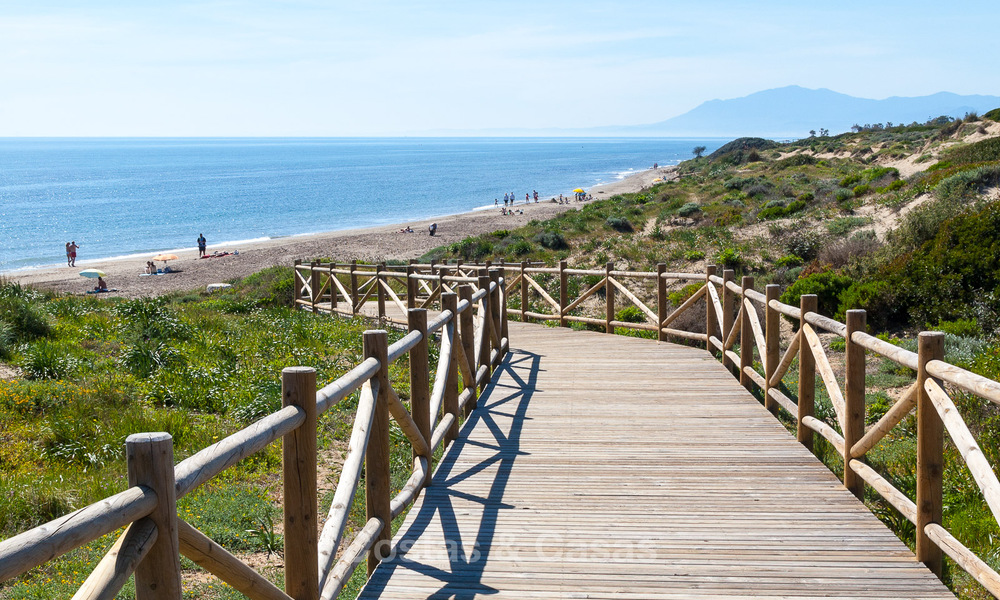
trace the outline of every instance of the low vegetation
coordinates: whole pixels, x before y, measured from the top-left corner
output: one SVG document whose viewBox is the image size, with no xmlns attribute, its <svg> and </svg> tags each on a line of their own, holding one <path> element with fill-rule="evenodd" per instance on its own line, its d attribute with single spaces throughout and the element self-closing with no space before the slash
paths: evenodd
<svg viewBox="0 0 1000 600">
<path fill-rule="evenodd" d="M 154 299 L 126 300 L 44 294 L 12 283 L 0 283 L 0 361 L 19 370 L 21 377 L 0 381 L 0 518 L 0 537 L 7 537 L 127 488 L 124 439 L 135 432 L 162 431 L 172 434 L 177 461 L 281 407 L 280 374 L 285 366 L 302 365 L 317 368 L 319 382 L 333 380 L 361 361 L 361 333 L 372 324 L 361 319 L 322 318 L 291 309 L 292 276 L 290 267 L 269 269 L 238 281 L 232 289 L 212 295 L 190 294 Z M 282 550 L 280 496 L 280 445 L 273 444 L 179 501 L 178 508 L 184 518 L 234 553 L 272 555 Z M 71 596 L 114 539 L 110 535 L 0 588 L 2 598 L 62 598 Z M 350 433 L 358 394 L 344 400 L 320 419 L 321 450 L 336 459 Z M 185 559 L 187 597 L 229 598 L 243 597 L 211 577 L 196 577 L 197 567 Z M 409 475 L 410 451 L 401 434 L 393 436 L 394 483 L 398 489 Z M 408 398 L 406 360 L 393 364 L 391 374 L 396 390 Z M 364 520 L 362 501 L 351 527 L 360 527 Z M 280 568 L 264 568 L 265 575 L 280 578 Z M 332 498 L 332 491 L 323 500 L 324 512 Z"/>
</svg>

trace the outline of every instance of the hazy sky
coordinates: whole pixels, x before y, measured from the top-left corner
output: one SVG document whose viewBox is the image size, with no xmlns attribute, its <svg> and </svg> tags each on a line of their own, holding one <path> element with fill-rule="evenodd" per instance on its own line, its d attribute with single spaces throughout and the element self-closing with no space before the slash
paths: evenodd
<svg viewBox="0 0 1000 600">
<path fill-rule="evenodd" d="M 1000 2 L 836 1 L 682 2 L 509 1 L 403 2 L 372 0 L 337 1 L 207 2 L 0 1 L 0 136 L 317 136 L 406 134 L 430 130 L 518 127 L 580 127 L 650 123 L 678 115 L 709 99 L 740 97 L 756 91 L 793 84 L 873 98 L 921 95 L 942 91 L 1000 95 Z"/>
</svg>

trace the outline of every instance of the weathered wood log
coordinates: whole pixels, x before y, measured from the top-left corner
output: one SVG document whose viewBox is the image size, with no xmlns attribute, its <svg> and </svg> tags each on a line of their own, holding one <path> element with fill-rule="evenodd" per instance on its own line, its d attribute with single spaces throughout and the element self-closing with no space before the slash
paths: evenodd
<svg viewBox="0 0 1000 600">
<path fill-rule="evenodd" d="M 452 320 L 457 312 L 457 310 L 443 309 L 441 313 L 436 318 L 429 322 L 427 328 L 428 334 L 433 334 L 440 330 L 444 325 Z M 442 298 L 447 294 L 455 295 L 451 292 L 446 292 L 441 296 Z"/>
<path fill-rule="evenodd" d="M 384 522 L 377 518 L 369 518 L 365 525 L 345 551 L 342 557 L 331 570 L 323 585 L 319 598 L 323 600 L 335 600 L 355 570 L 364 558 L 365 554 L 373 550 L 377 543 L 384 539 Z"/>
<path fill-rule="evenodd" d="M 454 415 L 450 414 L 445 414 L 442 418 L 440 423 L 435 428 L 431 440 L 431 447 L 435 452 L 445 438 L 448 431 L 454 424 L 455 420 Z"/>
<path fill-rule="evenodd" d="M 749 365 L 744 368 L 744 372 L 751 382 L 759 387 L 763 392 L 766 387 L 766 381 L 764 376 L 756 371 Z"/>
<path fill-rule="evenodd" d="M 767 390 L 767 395 L 780 406 L 793 416 L 796 416 L 798 409 L 796 404 L 776 387 L 773 387 Z"/>
<path fill-rule="evenodd" d="M 317 490 L 317 425 L 316 374 L 315 369 L 307 367 L 289 367 L 282 370 L 282 400 L 285 407 L 293 406 L 305 410 L 306 415 L 303 424 L 283 437 L 282 449 L 285 579 L 285 593 L 295 598 L 313 598 L 318 595 L 317 520 L 318 505 Z"/>
<path fill-rule="evenodd" d="M 842 457 L 844 453 L 844 444 L 843 437 L 831 427 L 824 422 L 811 416 L 807 416 L 802 419 L 803 425 L 822 436 L 835 447 Z"/>
<path fill-rule="evenodd" d="M 944 426 L 925 387 L 925 383 L 930 377 L 926 370 L 926 364 L 933 360 L 942 360 L 944 356 L 944 334 L 939 332 L 921 332 L 918 337 L 917 402 L 917 483 L 916 495 L 917 515 L 916 555 L 929 569 L 940 577 L 943 569 L 943 551 L 925 534 L 928 524 L 941 524 L 943 511 L 943 444 Z"/>
<path fill-rule="evenodd" d="M 799 320 L 801 316 L 801 312 L 800 309 L 783 303 L 777 300 L 772 300 L 768 302 L 768 306 L 782 314 L 795 320 Z"/>
<path fill-rule="evenodd" d="M 755 333 L 750 315 L 752 311 L 756 317 L 756 310 L 747 310 L 746 296 L 746 292 L 752 289 L 754 284 L 754 278 L 751 276 L 742 276 L 741 296 L 744 300 L 740 302 L 742 315 L 741 324 L 739 374 L 740 382 L 748 391 L 752 389 L 752 383 L 745 369 L 753 364 L 753 346 L 752 339 Z"/>
<path fill-rule="evenodd" d="M 390 413 L 410 442 L 415 454 L 426 457 L 430 455 L 429 446 L 414 418 L 399 398 L 395 390 L 390 387 L 388 399 L 388 405 Z"/>
<path fill-rule="evenodd" d="M 713 323 L 713 327 L 718 327 L 717 331 L 722 331 L 725 329 L 724 320 L 724 311 L 717 292 L 713 284 L 707 282 L 706 287 L 713 309 L 712 312 L 714 315 L 715 319 Z"/>
<path fill-rule="evenodd" d="M 691 340 L 707 343 L 706 334 L 696 333 L 665 327 L 660 330 L 668 335 Z"/>
<path fill-rule="evenodd" d="M 769 382 L 772 387 L 778 387 L 782 380 L 787 373 L 790 366 L 798 352 L 801 336 L 797 331 L 791 338 L 789 345 L 777 366 L 772 374 Z"/>
<path fill-rule="evenodd" d="M 808 343 L 801 343 L 799 353 L 799 369 L 797 403 L 798 409 L 796 439 L 809 449 L 813 449 L 813 437 L 812 430 L 803 424 L 803 418 L 814 415 L 815 389 L 815 361 L 811 348 Z M 818 304 L 818 297 L 813 294 L 803 294 L 800 299 L 799 337 L 806 324 L 804 317 L 807 313 L 817 310 Z"/>
<path fill-rule="evenodd" d="M 766 351 L 767 349 L 765 335 L 756 308 L 750 300 L 745 298 L 743 302 L 743 308 L 748 318 L 752 333 L 752 337 L 765 370 L 767 369 L 766 358 Z M 744 351 L 741 345 L 741 354 Z M 752 353 L 752 348 L 747 349 Z"/>
<path fill-rule="evenodd" d="M 818 314 L 813 311 L 805 315 L 806 322 L 814 326 L 836 334 L 844 338 L 847 332 L 846 325 L 835 320 Z"/>
<path fill-rule="evenodd" d="M 700 299 L 707 293 L 707 288 L 703 286 L 696 291 L 693 295 L 683 302 L 683 303 L 661 322 L 661 327 L 667 327 L 682 314 L 689 309 Z"/>
<path fill-rule="evenodd" d="M 368 358 L 339 378 L 317 392 L 317 414 L 322 414 L 332 406 L 358 389 L 376 373 L 379 367 L 378 362 L 372 358 Z"/>
<path fill-rule="evenodd" d="M 447 366 L 441 406 L 444 413 L 454 415 L 455 419 L 447 434 L 448 441 L 454 440 L 458 434 L 458 419 L 460 415 L 458 405 L 458 383 L 459 363 L 458 354 L 464 352 L 457 342 L 456 338 L 458 329 L 454 320 L 445 326 L 447 334 L 451 341 L 447 358 Z M 445 310 L 455 311 L 458 299 L 456 294 L 447 294 L 442 296 L 442 305 Z M 427 455 L 429 459 L 433 452 L 428 448 Z M 445 361 L 444 353 L 442 352 L 440 360 Z"/>
<path fill-rule="evenodd" d="M 456 385 L 455 381 L 448 382 L 448 377 L 451 366 L 454 341 L 453 335 L 454 331 L 452 327 L 446 327 L 441 333 L 441 337 L 438 362 L 436 368 L 433 388 L 430 395 L 429 404 L 430 425 L 433 430 L 443 405 L 446 387 Z"/>
<path fill-rule="evenodd" d="M 390 446 L 390 427 L 388 405 L 388 391 L 390 387 L 388 375 L 387 348 L 387 334 L 384 330 L 366 331 L 363 335 L 363 350 L 365 357 L 375 357 L 382 366 L 375 377 L 379 380 L 379 385 L 365 459 L 365 473 L 367 516 L 369 520 L 376 519 L 383 523 L 391 523 L 390 497 L 391 491 Z M 380 561 L 388 555 L 391 536 L 388 526 L 380 530 L 373 547 L 368 556 L 368 575 L 372 573 Z"/>
<path fill-rule="evenodd" d="M 734 332 L 739 330 L 742 322 L 742 302 L 736 302 L 737 295 L 728 287 L 735 277 L 735 271 L 731 269 L 724 269 L 721 278 L 709 278 L 710 280 L 721 279 L 717 282 L 721 287 L 722 319 L 723 325 L 719 337 L 724 340 L 724 351 L 732 348 L 736 338 Z M 738 377 L 737 369 L 738 361 L 734 362 L 723 352 L 722 363 L 734 376 Z M 738 305 L 738 311 L 733 309 Z"/>
<path fill-rule="evenodd" d="M 928 373 L 964 390 L 984 398 L 1000 406 L 1000 383 L 942 361 L 931 361 L 926 366 Z"/>
<path fill-rule="evenodd" d="M 844 439 L 846 453 L 844 459 L 846 463 L 854 459 L 863 460 L 863 455 L 853 455 L 852 450 L 856 443 L 864 436 L 866 415 L 865 392 L 866 382 L 865 349 L 851 340 L 853 332 L 866 330 L 866 314 L 864 310 L 853 309 L 846 312 L 845 389 Z M 858 477 L 853 469 L 844 469 L 844 485 L 861 501 L 864 497 L 864 481 Z"/>
<path fill-rule="evenodd" d="M 390 502 L 390 508 L 393 519 L 399 516 L 414 501 L 421 490 L 426 486 L 425 482 L 430 474 L 428 466 L 428 459 L 422 456 L 414 457 L 413 466 L 413 472 L 411 476 L 403 487 Z"/>
<path fill-rule="evenodd" d="M 178 520 L 180 550 L 185 556 L 235 589 L 252 600 L 292 600 L 290 596 L 275 586 L 267 579 L 185 521 Z"/>
<path fill-rule="evenodd" d="M 885 479 L 869 466 L 861 461 L 855 459 L 850 461 L 849 466 L 899 512 L 911 522 L 916 523 L 916 506 L 914 502 Z"/>
<path fill-rule="evenodd" d="M 780 285 L 768 284 L 765 289 L 766 301 L 764 305 L 765 311 L 765 329 L 764 333 L 765 341 L 765 346 L 762 352 L 765 374 L 765 405 L 773 414 L 778 415 L 778 408 L 770 393 L 771 388 L 777 384 L 773 383 L 773 376 L 777 369 L 780 352 L 780 313 L 770 307 L 770 301 L 775 300 L 780 296 L 781 290 Z"/>
<path fill-rule="evenodd" d="M 113 600 L 128 581 L 138 564 L 145 557 L 157 538 L 158 532 L 155 524 L 150 518 L 143 518 L 129 525 L 73 596 L 71 600 Z"/>
<path fill-rule="evenodd" d="M 811 326 L 807 324 L 801 330 L 810 349 L 815 362 L 816 369 L 820 374 L 825 385 L 832 405 L 835 411 L 842 430 L 846 428 L 845 421 L 845 401 L 837 379 L 823 348 L 820 340 Z"/>
<path fill-rule="evenodd" d="M 157 493 L 148 487 L 136 486 L 0 542 L 0 581 L 5 581 L 127 525 L 149 514 L 157 506 Z"/>
<path fill-rule="evenodd" d="M 916 383 L 913 383 L 904 394 L 865 434 L 862 438 L 855 443 L 851 451 L 853 456 L 859 457 L 864 455 L 877 445 L 881 439 L 909 414 L 917 404 L 917 394 Z"/>
<path fill-rule="evenodd" d="M 126 452 L 129 486 L 146 486 L 157 494 L 157 505 L 147 517 L 156 525 L 158 536 L 143 560 L 139 562 L 134 573 L 137 600 L 162 600 L 179 598 L 182 590 L 181 583 L 172 437 L 165 432 L 132 434 L 126 438 Z"/>
<path fill-rule="evenodd" d="M 475 344 L 475 325 L 472 307 L 473 300 L 472 287 L 468 285 L 459 287 L 459 296 L 461 300 L 459 307 L 463 303 L 468 303 L 470 308 L 460 312 L 459 323 L 459 340 L 470 371 L 462 376 L 466 392 L 470 392 L 471 396 L 467 405 L 462 402 L 460 397 L 460 404 L 466 417 L 475 408 L 478 385 L 476 377 L 477 365 L 476 361 L 478 357 Z"/>
<path fill-rule="evenodd" d="M 729 332 L 727 335 L 723 345 L 725 350 L 731 349 L 740 335 L 742 329 L 743 315 L 742 304 L 736 316 L 735 322 L 730 325 Z"/>
<path fill-rule="evenodd" d="M 924 533 L 935 545 L 943 550 L 962 568 L 972 576 L 992 594 L 1000 598 L 1000 575 L 940 525 L 936 523 L 930 523 L 925 528 Z"/>
<path fill-rule="evenodd" d="M 657 329 L 658 333 L 658 341 L 666 341 L 667 337 L 662 331 L 663 323 L 668 316 L 668 299 L 666 281 L 662 276 L 665 272 L 666 267 L 665 263 L 657 263 L 657 277 L 656 281 L 657 293 L 657 316 L 655 321 L 658 325 Z"/>
<path fill-rule="evenodd" d="M 714 335 L 721 338 L 722 334 L 717 329 L 718 318 L 715 308 L 714 300 L 717 299 L 713 293 L 714 289 L 711 282 L 711 278 L 716 272 L 716 265 L 707 265 L 704 278 L 706 291 L 705 302 L 706 308 L 705 321 L 706 329 L 705 338 L 706 350 L 710 350 L 709 338 Z"/>
<path fill-rule="evenodd" d="M 318 542 L 318 560 L 321 588 L 332 567 L 342 538 L 361 473 L 380 387 L 379 378 L 365 383 L 361 392 L 346 456 L 341 471 L 330 508 Z"/>
<path fill-rule="evenodd" d="M 924 383 L 924 388 L 956 447 L 959 451 L 991 510 L 995 520 L 1000 521 L 1000 481 L 982 451 L 954 403 L 942 387 L 933 379 L 926 379 Z"/>
</svg>

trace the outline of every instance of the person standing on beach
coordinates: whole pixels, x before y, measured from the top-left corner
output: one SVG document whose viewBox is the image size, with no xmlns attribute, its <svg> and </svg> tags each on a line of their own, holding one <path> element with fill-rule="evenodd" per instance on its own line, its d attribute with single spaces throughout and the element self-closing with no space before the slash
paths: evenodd
<svg viewBox="0 0 1000 600">
<path fill-rule="evenodd" d="M 70 246 L 70 242 L 66 242 L 65 247 L 66 256 L 67 262 L 67 266 L 69 267 L 73 266 L 72 265 Z"/>
<path fill-rule="evenodd" d="M 67 245 L 67 249 L 69 264 L 70 267 L 75 267 L 75 262 L 77 255 L 77 251 L 79 247 L 74 240 Z"/>
<path fill-rule="evenodd" d="M 533 190 L 533 198 L 536 204 L 538 201 L 539 196 L 537 190 Z"/>
<path fill-rule="evenodd" d="M 206 255 L 207 241 L 203 234 L 199 234 L 197 241 L 199 252 L 199 257 Z"/>
</svg>

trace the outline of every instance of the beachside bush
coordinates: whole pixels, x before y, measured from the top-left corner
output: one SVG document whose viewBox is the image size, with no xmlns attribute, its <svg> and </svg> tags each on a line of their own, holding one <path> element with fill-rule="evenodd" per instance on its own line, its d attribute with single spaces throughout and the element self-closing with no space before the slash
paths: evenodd
<svg viewBox="0 0 1000 600">
<path fill-rule="evenodd" d="M 691 261 L 697 261 L 701 260 L 705 258 L 705 252 L 698 250 L 692 250 L 694 251 L 689 251 L 684 254 L 684 259 Z"/>
<path fill-rule="evenodd" d="M 54 379 L 64 379 L 71 375 L 77 366 L 77 361 L 66 354 L 63 348 L 54 343 L 47 340 L 42 340 L 28 347 L 24 354 L 24 358 L 19 364 L 26 378 L 31 380 Z"/>
<path fill-rule="evenodd" d="M 822 241 L 816 233 L 811 231 L 796 231 L 785 241 L 785 248 L 788 253 L 800 257 L 805 261 L 810 261 L 816 258 L 822 245 Z"/>
<path fill-rule="evenodd" d="M 958 146 L 950 149 L 943 153 L 942 160 L 954 165 L 962 165 L 994 161 L 1000 160 L 1000 137 L 993 137 L 970 144 Z"/>
<path fill-rule="evenodd" d="M 636 306 L 630 305 L 621 309 L 616 312 L 616 320 L 624 322 L 635 323 L 643 323 L 647 320 L 644 312 Z"/>
<path fill-rule="evenodd" d="M 840 188 L 836 190 L 834 195 L 836 200 L 839 202 L 843 202 L 850 199 L 854 197 L 853 191 L 850 189 L 844 188 Z"/>
<path fill-rule="evenodd" d="M 286 266 L 273 266 L 252 274 L 233 282 L 233 287 L 230 293 L 240 296 L 242 300 L 251 304 L 255 307 L 292 307 L 294 300 L 294 270 Z"/>
<path fill-rule="evenodd" d="M 984 166 L 960 172 L 943 180 L 936 186 L 934 193 L 936 197 L 943 200 L 958 201 L 972 197 L 978 194 L 984 187 L 1000 185 L 1000 164 Z"/>
<path fill-rule="evenodd" d="M 866 184 L 856 185 L 852 190 L 854 197 L 861 197 L 867 194 L 871 191 L 870 185 Z"/>
<path fill-rule="evenodd" d="M 814 194 L 811 192 L 806 192 L 799 195 L 797 199 L 805 203 L 810 202 L 814 200 Z"/>
<path fill-rule="evenodd" d="M 989 119 L 995 121 L 1000 122 L 1000 108 L 996 108 L 987 112 L 982 116 L 986 119 Z"/>
<path fill-rule="evenodd" d="M 13 325 L 4 321 L 0 321 L 0 358 L 9 358 L 14 349 L 17 337 Z"/>
<path fill-rule="evenodd" d="M 736 269 L 742 267 L 745 262 L 739 251 L 733 248 L 725 248 L 717 255 L 717 262 L 729 269 Z"/>
<path fill-rule="evenodd" d="M 22 296 L 13 294 L 0 298 L 0 322 L 6 323 L 12 329 L 15 339 L 21 341 L 36 339 L 50 335 L 51 329 L 48 317 L 39 307 L 37 303 L 26 299 Z"/>
<path fill-rule="evenodd" d="M 531 243 L 524 239 L 520 239 L 508 245 L 505 249 L 507 256 L 518 257 L 530 254 L 534 248 Z"/>
<path fill-rule="evenodd" d="M 781 257 L 775 262 L 775 266 L 781 268 L 791 268 L 799 266 L 803 264 L 802 258 L 794 255 L 786 255 Z"/>
<path fill-rule="evenodd" d="M 843 292 L 848 289 L 853 282 L 851 278 L 831 270 L 827 270 L 800 278 L 789 287 L 781 296 L 781 302 L 798 307 L 800 297 L 805 294 L 814 294 L 818 296 L 818 308 L 820 313 L 826 316 L 836 316 L 839 312 Z"/>
<path fill-rule="evenodd" d="M 568 249 L 569 245 L 563 236 L 559 232 L 553 231 L 545 231 L 535 236 L 533 241 L 551 250 L 561 250 Z"/>
<path fill-rule="evenodd" d="M 634 231 L 633 225 L 629 221 L 627 218 L 618 216 L 607 217 L 605 225 L 610 228 L 621 233 L 630 233 Z"/>
<path fill-rule="evenodd" d="M 700 205 L 694 202 L 688 202 L 683 205 L 677 210 L 677 214 L 682 217 L 690 217 L 697 213 L 701 211 Z"/>
</svg>

